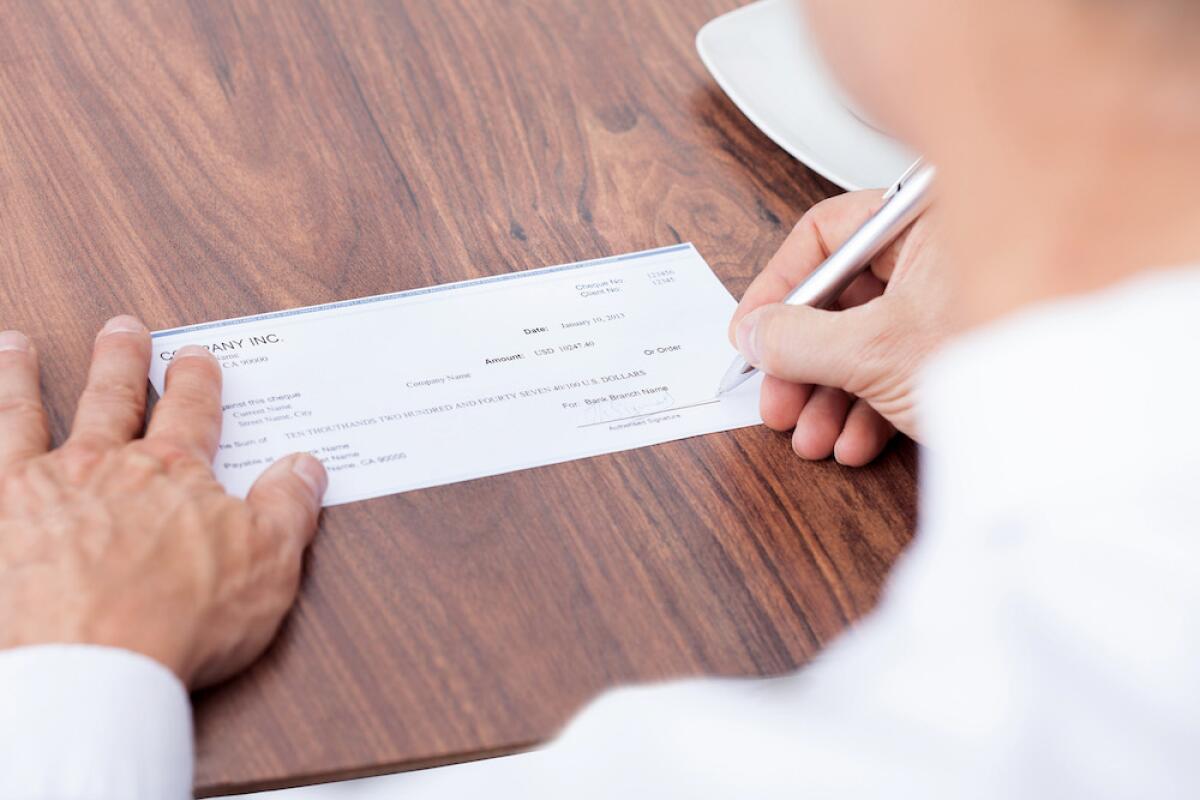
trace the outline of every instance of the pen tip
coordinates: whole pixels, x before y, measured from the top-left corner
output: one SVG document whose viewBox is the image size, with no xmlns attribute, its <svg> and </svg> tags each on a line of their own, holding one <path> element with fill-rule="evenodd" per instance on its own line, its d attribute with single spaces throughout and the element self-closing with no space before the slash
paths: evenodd
<svg viewBox="0 0 1200 800">
<path fill-rule="evenodd" d="M 717 397 L 719 398 L 742 384 L 753 371 L 753 368 L 740 356 L 735 359 L 721 379 L 717 391 Z"/>
</svg>

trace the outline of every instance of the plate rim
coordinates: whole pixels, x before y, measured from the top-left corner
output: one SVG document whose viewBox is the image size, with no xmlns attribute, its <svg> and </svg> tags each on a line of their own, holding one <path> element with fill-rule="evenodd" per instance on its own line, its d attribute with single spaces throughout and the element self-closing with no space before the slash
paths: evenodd
<svg viewBox="0 0 1200 800">
<path fill-rule="evenodd" d="M 811 150 L 800 151 L 786 138 L 780 135 L 775 126 L 768 123 L 731 86 L 728 79 L 717 66 L 710 42 L 713 35 L 712 30 L 731 18 L 753 10 L 757 7 L 769 3 L 773 0 L 755 0 L 755 1 L 731 10 L 710 20 L 701 27 L 695 38 L 695 46 L 701 61 L 712 78 L 737 109 L 756 127 L 773 142 L 792 157 L 827 180 L 848 191 L 876 188 L 859 185 L 857 181 L 850 179 L 837 168 Z"/>
</svg>

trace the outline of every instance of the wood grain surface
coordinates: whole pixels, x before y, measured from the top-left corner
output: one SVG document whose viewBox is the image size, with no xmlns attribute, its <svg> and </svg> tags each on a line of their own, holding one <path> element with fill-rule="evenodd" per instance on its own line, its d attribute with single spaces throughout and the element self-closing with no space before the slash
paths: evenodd
<svg viewBox="0 0 1200 800">
<path fill-rule="evenodd" d="M 806 208 L 833 190 L 761 136 L 718 91 L 696 57 L 692 39 L 703 22 L 737 4 L 734 0 L 423 0 L 294 2 L 2 0 L 0 39 L 0 323 L 32 334 L 43 352 L 45 390 L 59 438 L 71 416 L 94 333 L 108 316 L 131 311 L 158 328 L 458 280 L 691 240 L 737 296 Z M 913 529 L 915 453 L 905 442 L 862 471 L 798 461 L 784 435 L 749 429 L 344 506 L 328 511 L 309 557 L 299 603 L 270 653 L 244 676 L 196 698 L 197 792 L 211 794 L 404 769 L 516 750 L 549 737 L 588 699 L 613 684 L 700 674 L 768 675 L 799 666 L 874 602 L 883 577 Z M 401 358 L 417 342 L 380 347 L 379 359 Z"/>
</svg>

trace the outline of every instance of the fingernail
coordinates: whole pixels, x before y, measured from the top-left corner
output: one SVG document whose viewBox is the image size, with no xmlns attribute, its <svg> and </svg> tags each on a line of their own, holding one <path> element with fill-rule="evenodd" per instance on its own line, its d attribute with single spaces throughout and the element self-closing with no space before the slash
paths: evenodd
<svg viewBox="0 0 1200 800">
<path fill-rule="evenodd" d="M 212 354 L 202 346 L 196 345 L 187 345 L 176 350 L 173 356 L 173 360 L 177 361 L 185 358 L 196 357 L 213 358 Z"/>
<path fill-rule="evenodd" d="M 736 334 L 737 348 L 747 362 L 754 366 L 758 366 L 759 360 L 756 331 L 756 322 L 759 315 L 755 313 L 751 313 L 742 319 L 737 328 Z"/>
<path fill-rule="evenodd" d="M 30 340 L 23 333 L 13 330 L 0 332 L 0 351 L 28 351 L 30 348 Z"/>
<path fill-rule="evenodd" d="M 119 333 L 143 333 L 147 330 L 144 324 L 135 317 L 128 315 L 121 315 L 111 319 L 104 325 L 99 334 L 101 336 Z"/>
<path fill-rule="evenodd" d="M 843 452 L 846 446 L 843 444 L 844 434 L 838 436 L 834 443 L 833 456 L 834 461 L 840 465 L 847 466 Z"/>
<path fill-rule="evenodd" d="M 310 454 L 302 454 L 293 461 L 292 470 L 310 489 L 318 502 L 324 495 L 328 481 L 326 471 L 320 461 Z"/>
</svg>

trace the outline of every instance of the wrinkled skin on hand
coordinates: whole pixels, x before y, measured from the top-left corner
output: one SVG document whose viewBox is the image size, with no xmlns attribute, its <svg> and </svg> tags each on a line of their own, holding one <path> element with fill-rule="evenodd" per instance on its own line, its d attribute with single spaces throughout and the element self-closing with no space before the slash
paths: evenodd
<svg viewBox="0 0 1200 800">
<path fill-rule="evenodd" d="M 151 338 L 144 326 L 132 317 L 117 317 L 97 337 L 91 368 L 68 441 L 53 450 L 40 397 L 36 348 L 19 332 L 0 333 L 0 648 L 47 643 L 82 643 L 125 648 L 156 659 L 194 688 L 217 682 L 244 668 L 266 648 L 295 598 L 304 550 L 315 530 L 326 479 L 322 466 L 314 457 L 299 453 L 276 462 L 262 476 L 244 501 L 227 495 L 213 477 L 211 463 L 219 441 L 221 369 L 214 358 L 199 346 L 180 349 L 168 371 L 166 389 L 142 437 Z"/>
</svg>

